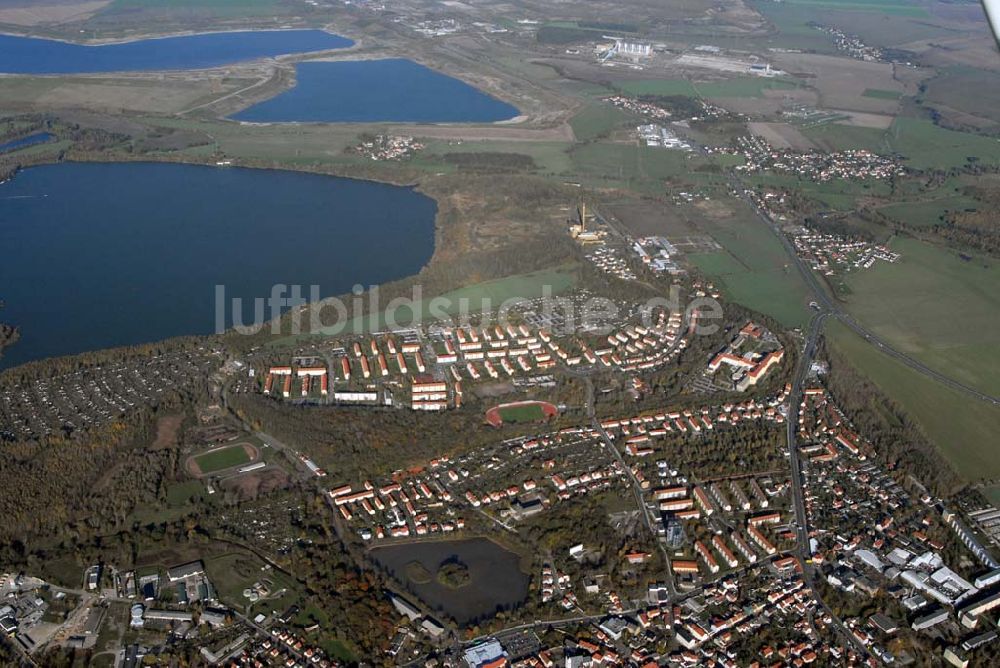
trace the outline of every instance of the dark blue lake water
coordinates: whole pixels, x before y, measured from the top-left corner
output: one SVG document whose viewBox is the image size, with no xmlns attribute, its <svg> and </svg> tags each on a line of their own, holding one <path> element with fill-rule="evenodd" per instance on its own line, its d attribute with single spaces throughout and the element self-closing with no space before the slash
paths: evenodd
<svg viewBox="0 0 1000 668">
<path fill-rule="evenodd" d="M 517 109 L 459 80 L 405 59 L 385 59 L 368 61 L 306 62 L 297 64 L 297 83 L 294 88 L 236 114 L 233 118 L 240 121 L 263 122 L 492 122 L 510 119 L 518 115 Z"/>
<path fill-rule="evenodd" d="M 0 144 L 0 153 L 11 151 L 46 142 L 54 138 L 52 134 L 45 132 L 33 134 Z"/>
<path fill-rule="evenodd" d="M 319 30 L 275 30 L 212 33 L 142 40 L 126 43 L 91 46 L 51 40 L 4 35 L 0 35 L 0 72 L 27 74 L 64 74 L 125 71 L 192 69 L 211 67 L 267 57 L 344 48 L 354 44 L 351 40 Z"/>
<path fill-rule="evenodd" d="M 0 245 L 5 257 L 0 266 L 0 320 L 21 327 L 21 340 L 3 353 L 0 369 L 46 357 L 159 340 L 176 335 L 213 333 L 215 326 L 215 285 L 225 285 L 227 297 L 243 297 L 247 315 L 252 315 L 252 298 L 269 296 L 273 284 L 320 285 L 323 298 L 349 292 L 354 284 L 371 285 L 416 274 L 433 254 L 435 201 L 408 188 L 296 172 L 146 163 L 112 164 L 65 163 L 26 169 L 0 188 Z"/>
</svg>

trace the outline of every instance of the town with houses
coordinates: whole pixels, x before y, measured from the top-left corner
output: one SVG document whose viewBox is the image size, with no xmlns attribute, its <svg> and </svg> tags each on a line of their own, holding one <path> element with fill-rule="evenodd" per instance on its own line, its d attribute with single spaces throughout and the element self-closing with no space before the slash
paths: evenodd
<svg viewBox="0 0 1000 668">
<path fill-rule="evenodd" d="M 960 667 L 997 640 L 993 610 L 1000 606 L 1000 565 L 982 540 L 1000 513 L 991 507 L 962 514 L 880 464 L 871 444 L 861 437 L 823 385 L 823 368 L 814 366 L 794 407 L 792 384 L 774 381 L 788 376 L 784 341 L 759 322 L 745 321 L 705 358 L 696 384 L 704 403 L 639 411 L 552 429 L 544 424 L 561 410 L 543 402 L 524 401 L 493 406 L 495 440 L 459 455 L 438 457 L 384 479 L 349 480 L 322 469 L 302 453 L 290 458 L 320 487 L 340 529 L 370 549 L 487 534 L 519 541 L 535 527 L 579 504 L 616 502 L 607 519 L 620 547 L 613 553 L 590 533 L 541 549 L 532 562 L 524 611 L 480 637 L 461 636 L 450 619 L 409 589 L 388 594 L 400 620 L 384 659 L 402 665 L 483 667 L 897 664 L 915 661 L 905 648 L 926 638 L 948 639 L 945 661 Z M 692 324 L 685 316 L 661 314 L 649 327 L 624 320 L 609 335 L 559 337 L 528 324 L 405 330 L 326 346 L 323 354 L 297 355 L 289 365 L 260 366 L 253 358 L 227 364 L 229 375 L 245 377 L 235 388 L 278 402 L 335 402 L 436 411 L 456 410 L 480 386 L 500 379 L 537 380 L 605 368 L 626 375 L 660 367 L 685 346 Z M 127 607 L 129 643 L 119 649 L 120 666 L 137 666 L 158 649 L 148 641 L 196 642 L 205 662 L 233 666 L 340 666 L 297 625 L 298 608 L 264 605 L 282 596 L 280 574 L 264 564 L 234 601 L 222 596 L 202 560 L 124 572 L 105 562 L 86 567 L 75 587 L 53 585 L 27 573 L 6 573 L 0 591 L 0 626 L 27 654 L 53 643 L 92 648 L 108 624 L 110 605 Z M 207 411 L 197 432 L 210 453 L 251 436 Z M 736 468 L 706 455 L 720 439 L 762 433 L 764 440 Z M 778 438 L 788 428 L 802 473 L 799 493 Z M 165 372 L 155 368 L 143 376 L 100 371 L 146 389 Z M 183 373 L 200 358 L 191 354 L 171 358 L 171 373 Z M 268 545 L 267 519 L 253 518 L 247 529 Z M 503 437 L 504 422 L 538 425 L 516 437 Z M 221 489 L 230 469 L 201 481 Z M 118 401 L 130 392 L 97 380 Z M 280 550 L 291 549 L 287 540 L 273 539 Z"/>
<path fill-rule="evenodd" d="M 234 177 L 244 167 L 293 169 L 402 186 L 434 203 L 433 251 L 411 277 L 376 243 L 392 279 L 350 295 L 430 288 L 399 323 L 378 303 L 303 334 L 292 321 L 324 310 L 311 303 L 276 311 L 271 332 L 218 331 L 4 367 L 0 396 L 0 467 L 9 467 L 4 521 L 17 527 L 0 546 L 0 668 L 348 668 L 748 668 L 1000 667 L 1000 489 L 995 478 L 961 473 L 910 408 L 928 410 L 947 439 L 967 415 L 990 417 L 1000 400 L 953 369 L 904 317 L 872 326 L 850 299 L 856 284 L 909 270 L 964 304 L 955 286 L 990 292 L 996 238 L 979 219 L 996 198 L 996 159 L 978 150 L 997 135 L 989 90 L 970 108 L 942 104 L 966 81 L 990 81 L 994 44 L 985 25 L 974 35 L 960 17 L 980 13 L 977 3 L 825 2 L 635 3 L 635 17 L 607 2 L 497 3 L 480 0 L 301 0 L 158 3 L 46 1 L 23 11 L 46 36 L 78 27 L 35 19 L 79 5 L 99 19 L 104 5 L 137 13 L 179 3 L 161 14 L 198 35 L 218 11 L 227 32 L 292 30 L 334 17 L 323 29 L 352 37 L 342 56 L 334 49 L 154 76 L 0 76 L 15 109 L 31 91 L 48 135 L 33 149 L 58 147 L 59 163 L 169 161 Z M 307 84 L 299 65 L 384 59 L 417 63 L 482 105 L 509 105 L 510 118 L 445 122 L 233 122 L 241 111 Z M 155 91 L 116 118 L 114 95 L 132 87 Z M 81 20 L 80 39 L 116 39 L 114 25 Z M 875 39 L 904 16 L 907 40 Z M 40 100 L 78 97 L 81 107 L 47 109 Z M 0 2 L 0 25 L 30 2 Z M 445 315 L 428 316 L 429 302 L 454 297 Z M 23 119 L 1 114 L 15 143 Z M 260 4 L 275 5 L 275 16 L 249 21 Z M 386 217 L 408 224 L 412 213 L 400 205 Z M 12 174 L 47 166 L 10 160 Z M 912 329 L 912 350 L 889 345 Z M 949 399 L 977 404 L 960 418 Z M 0 353 L 15 332 L 0 322 Z M 974 347 L 988 369 L 990 340 Z M 949 271 L 929 272 L 939 252 Z M 960 156 L 939 166 L 936 151 Z M 665 6 L 664 19 L 639 22 Z"/>
<path fill-rule="evenodd" d="M 885 466 L 824 386 L 825 364 L 815 364 L 798 387 L 789 375 L 802 351 L 796 338 L 753 318 L 726 327 L 714 349 L 698 348 L 682 405 L 650 406 L 650 378 L 690 358 L 700 314 L 626 305 L 602 327 L 567 328 L 565 314 L 548 312 L 539 300 L 522 300 L 501 325 L 483 314 L 465 324 L 417 324 L 409 328 L 324 338 L 280 357 L 266 348 L 235 356 L 221 348 L 190 346 L 135 364 L 98 365 L 3 393 L 0 411 L 18 435 L 72 428 L 69 414 L 88 424 L 106 424 L 132 403 L 209 378 L 233 398 L 243 397 L 308 411 L 327 406 L 364 411 L 404 411 L 416 416 L 481 411 L 489 437 L 457 454 L 443 454 L 380 477 L 344 477 L 339 464 L 283 443 L 228 415 L 218 403 L 201 408 L 183 453 L 195 486 L 216 497 L 291 476 L 318 492 L 339 535 L 378 563 L 396 564 L 395 550 L 488 538 L 513 549 L 533 548 L 509 591 L 524 590 L 502 621 L 486 611 L 473 614 L 479 634 L 423 589 L 435 574 L 420 560 L 392 566 L 387 601 L 399 615 L 381 662 L 458 668 L 632 666 L 909 665 L 920 642 L 946 643 L 945 661 L 963 667 L 997 639 L 994 609 L 1000 606 L 1000 565 L 992 555 L 1000 535 L 1000 511 L 990 506 L 948 508 L 911 476 L 904 479 Z M 122 639 L 114 664 L 131 668 L 175 645 L 193 646 L 208 664 L 234 666 L 337 666 L 344 662 L 315 640 L 316 624 L 303 624 L 301 603 L 287 602 L 290 575 L 270 559 L 244 575 L 234 589 L 204 558 L 127 571 L 104 561 L 80 569 L 78 584 L 53 584 L 27 572 L 4 574 L 0 591 L 0 627 L 28 657 L 55 645 L 95 650 L 109 632 Z M 719 298 L 716 287 L 677 268 L 676 249 L 666 238 L 625 236 L 596 211 L 578 206 L 568 233 L 598 270 L 629 284 L 655 276 L 685 283 L 695 296 Z M 885 247 L 786 225 L 798 256 L 821 274 L 863 269 L 899 258 Z M 294 553 L 302 545 L 281 529 L 284 514 L 297 512 L 295 503 L 221 515 L 230 531 L 277 555 Z M 607 415 L 594 400 L 609 377 L 636 407 L 635 413 Z M 583 508 L 606 511 L 603 530 L 575 532 L 571 519 Z M 746 192 L 773 219 L 780 219 L 784 200 L 779 192 Z M 582 408 L 567 406 L 557 389 L 571 378 L 588 386 Z M 477 577 L 457 556 L 447 578 Z M 501 385 L 527 397 L 519 401 L 491 399 Z M 571 308 L 594 296 L 582 291 L 565 301 Z M 553 525 L 559 541 L 542 539 Z M 802 473 L 790 476 L 789 459 Z"/>
</svg>

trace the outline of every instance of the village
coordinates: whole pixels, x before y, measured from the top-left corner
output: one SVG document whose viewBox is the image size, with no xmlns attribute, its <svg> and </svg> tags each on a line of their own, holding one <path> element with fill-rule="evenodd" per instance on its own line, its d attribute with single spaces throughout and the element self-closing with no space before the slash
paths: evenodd
<svg viewBox="0 0 1000 668">
<path fill-rule="evenodd" d="M 880 155 L 864 149 L 856 149 L 833 152 L 825 152 L 816 150 L 804 151 L 777 148 L 768 143 L 764 138 L 754 135 L 736 137 L 735 146 L 716 149 L 720 152 L 741 156 L 745 163 L 734 167 L 737 172 L 749 174 L 764 172 L 795 175 L 815 182 L 827 182 L 835 179 L 876 180 L 885 180 L 904 173 L 904 168 L 897 158 Z"/>
</svg>

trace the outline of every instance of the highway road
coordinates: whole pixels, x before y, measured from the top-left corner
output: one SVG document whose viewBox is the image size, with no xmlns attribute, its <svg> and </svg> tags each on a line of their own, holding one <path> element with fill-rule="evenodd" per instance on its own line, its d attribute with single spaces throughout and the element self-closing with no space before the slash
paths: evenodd
<svg viewBox="0 0 1000 668">
<path fill-rule="evenodd" d="M 952 389 L 985 402 L 1000 406 L 1000 397 L 989 395 L 954 379 L 928 366 L 891 346 L 888 342 L 874 334 L 842 309 L 830 296 L 821 284 L 813 271 L 798 255 L 791 240 L 783 233 L 778 224 L 746 195 L 746 188 L 735 176 L 731 176 L 730 184 L 733 189 L 769 227 L 779 240 L 788 256 L 802 277 L 822 312 L 828 312 L 867 341 L 878 347 L 880 351 L 916 371 Z"/>
<path fill-rule="evenodd" d="M 796 554 L 802 566 L 802 576 L 805 583 L 812 591 L 819 605 L 832 619 L 832 624 L 844 639 L 866 658 L 870 655 L 867 649 L 833 612 L 822 599 L 815 584 L 815 570 L 811 563 L 811 552 L 809 542 L 808 517 L 805 506 L 805 487 L 797 443 L 799 408 L 803 396 L 804 386 L 815 355 L 817 343 L 825 318 L 836 315 L 827 309 L 816 314 L 809 323 L 800 357 L 794 373 L 791 392 L 788 399 L 789 407 L 786 423 L 786 434 L 790 465 L 792 498 L 795 517 L 795 524 L 797 541 Z"/>
</svg>

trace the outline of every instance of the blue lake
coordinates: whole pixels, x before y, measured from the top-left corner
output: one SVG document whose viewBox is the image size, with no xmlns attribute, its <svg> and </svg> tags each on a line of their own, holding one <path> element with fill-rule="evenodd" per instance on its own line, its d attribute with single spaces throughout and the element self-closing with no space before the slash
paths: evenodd
<svg viewBox="0 0 1000 668">
<path fill-rule="evenodd" d="M 0 153 L 11 151 L 42 143 L 47 142 L 54 138 L 54 135 L 46 132 L 42 132 L 33 134 L 0 144 Z"/>
<path fill-rule="evenodd" d="M 275 122 L 492 122 L 511 119 L 519 114 L 518 109 L 459 80 L 405 59 L 370 60 L 329 62 L 305 62 L 297 64 L 297 83 L 294 88 L 242 111 L 231 117 L 236 120 L 265 123 Z"/>
<path fill-rule="evenodd" d="M 355 284 L 381 283 L 416 274 L 433 254 L 435 201 L 408 188 L 296 172 L 146 163 L 110 164 L 64 163 L 25 169 L 0 188 L 0 246 L 5 252 L 0 268 L 0 321 L 21 327 L 21 339 L 0 357 L 0 369 L 47 357 L 158 340 L 179 335 L 212 333 L 215 329 L 215 285 L 225 285 L 227 298 L 244 297 L 245 322 L 252 321 L 252 298 L 269 297 L 273 284 L 302 285 L 320 285 L 322 298 L 349 292 Z"/>
<path fill-rule="evenodd" d="M 343 48 L 353 45 L 351 40 L 319 30 L 272 30 L 211 33 L 141 40 L 123 43 L 99 45 L 84 45 L 52 40 L 4 35 L 0 35 L 0 72 L 24 74 L 65 74 L 126 71 L 194 69 L 218 66 L 262 58 Z"/>
</svg>

